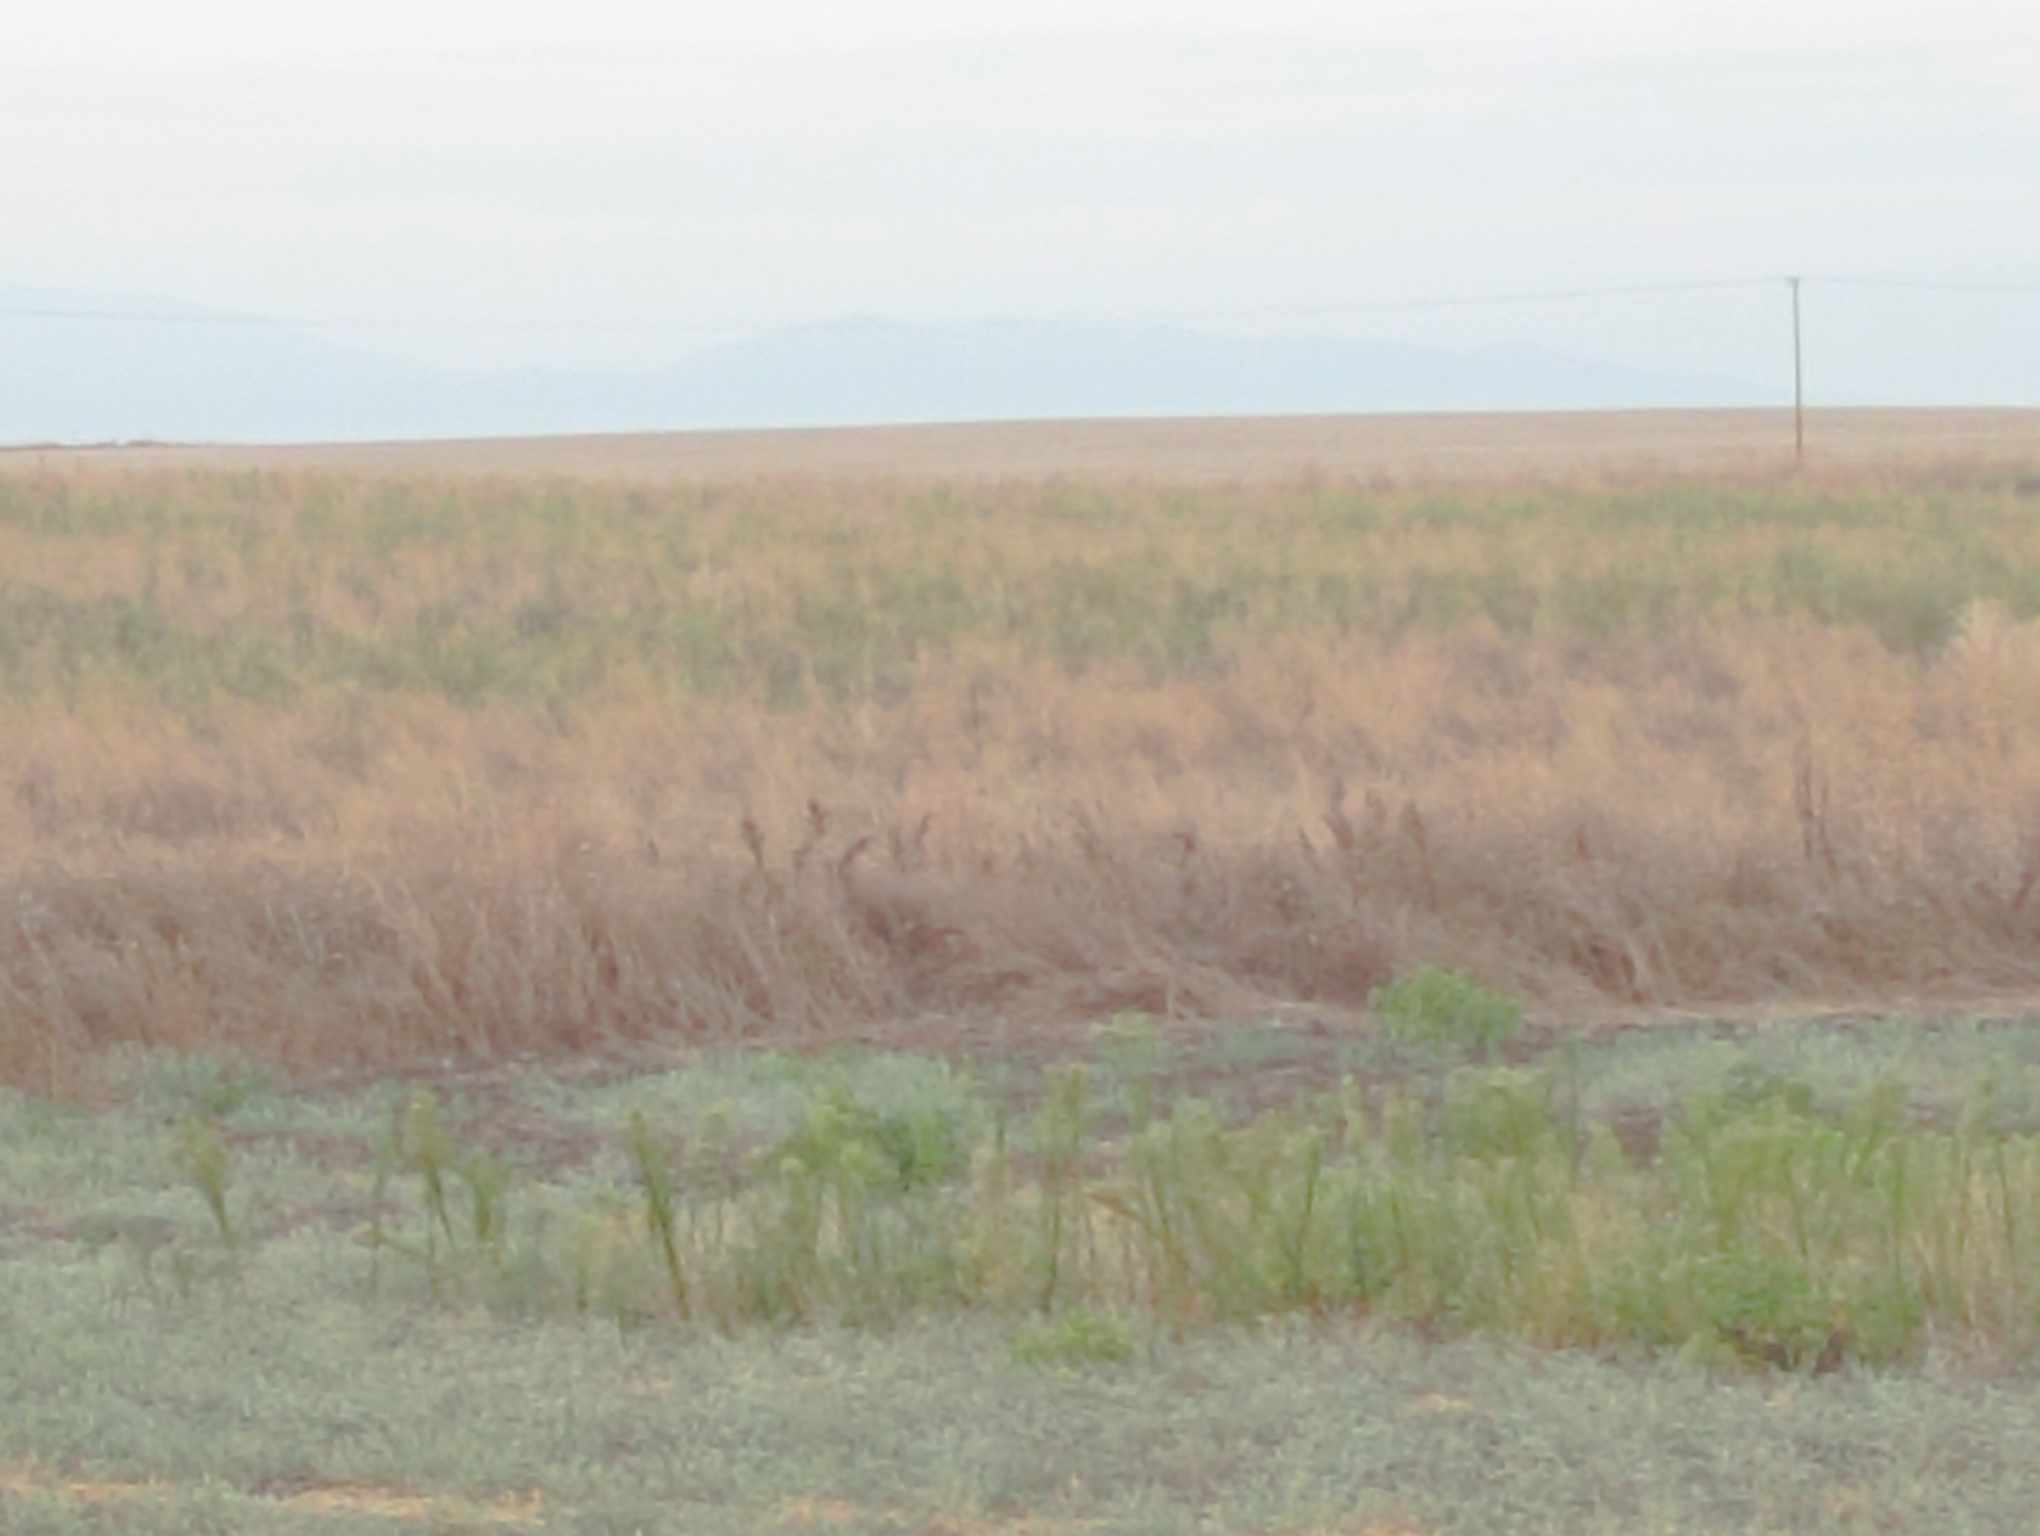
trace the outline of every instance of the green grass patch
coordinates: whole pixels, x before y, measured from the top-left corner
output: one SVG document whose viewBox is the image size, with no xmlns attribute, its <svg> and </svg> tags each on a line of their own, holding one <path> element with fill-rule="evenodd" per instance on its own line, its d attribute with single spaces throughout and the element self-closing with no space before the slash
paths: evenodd
<svg viewBox="0 0 2040 1536">
<path fill-rule="evenodd" d="M 1091 1068 L 1053 1071 L 1033 1112 L 1016 1117 L 952 1075 L 948 1094 L 869 1103 L 842 1070 L 815 1073 L 792 1125 L 771 1139 L 740 1142 L 727 1113 L 674 1123 L 632 1107 L 604 1166 L 564 1184 L 531 1178 L 499 1150 L 463 1145 L 431 1092 L 398 1100 L 375 1164 L 363 1245 L 369 1291 L 484 1304 L 515 1315 L 607 1315 L 621 1327 L 703 1321 L 722 1331 L 824 1322 L 890 1326 L 931 1310 L 1037 1314 L 1029 1352 L 1085 1351 L 1089 1319 L 1145 1317 L 1167 1328 L 1292 1314 L 1378 1316 L 1434 1333 L 1489 1333 L 1551 1346 L 1677 1354 L 1708 1363 L 1808 1371 L 1913 1360 L 1935 1336 L 2022 1359 L 2040 1338 L 2040 1290 L 2031 1278 L 2040 1229 L 2040 1134 L 2008 1127 L 1997 1078 L 1978 1083 L 1951 1124 L 1917 1118 L 1896 1076 L 1837 1098 L 1752 1061 L 1661 1110 L 1654 1147 L 1632 1151 L 1609 1120 L 1592 1117 L 1580 1069 L 1438 1065 L 1392 1085 L 1345 1083 L 1241 1120 L 1198 1098 L 1159 1099 L 1143 1057 L 1115 1039 L 1110 1057 L 1135 1078 L 1123 1134 L 1106 1134 Z M 229 1144 L 213 1121 L 188 1113 L 175 1130 L 171 1165 L 221 1245 L 234 1248 L 250 1225 L 236 1205 Z M 1433 980 L 1420 1020 L 1461 1019 L 1437 997 L 1497 1010 L 1495 995 Z M 1444 1036 L 1491 1047 L 1493 1021 Z"/>
<path fill-rule="evenodd" d="M 1520 1030 L 1524 1009 L 1519 1001 L 1456 971 L 1428 965 L 1377 990 L 1370 1000 L 1371 1010 L 1397 1043 L 1492 1059 Z"/>
</svg>

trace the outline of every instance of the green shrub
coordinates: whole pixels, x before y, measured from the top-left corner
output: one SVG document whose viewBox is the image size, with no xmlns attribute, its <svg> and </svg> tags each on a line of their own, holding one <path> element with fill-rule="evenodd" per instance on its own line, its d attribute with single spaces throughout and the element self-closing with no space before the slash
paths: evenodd
<svg viewBox="0 0 2040 1536">
<path fill-rule="evenodd" d="M 1427 966 L 1374 991 L 1369 1006 L 1398 1044 L 1476 1054 L 1489 1059 L 1521 1029 L 1522 1003 L 1454 970 Z"/>
</svg>

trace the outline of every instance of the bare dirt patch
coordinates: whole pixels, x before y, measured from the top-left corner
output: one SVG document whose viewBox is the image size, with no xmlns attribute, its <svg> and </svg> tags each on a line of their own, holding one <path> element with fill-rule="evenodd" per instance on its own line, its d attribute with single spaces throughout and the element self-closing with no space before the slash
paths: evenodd
<svg viewBox="0 0 2040 1536">
<path fill-rule="evenodd" d="M 368 1485 L 334 1484 L 295 1488 L 269 1487 L 247 1490 L 250 1496 L 286 1509 L 318 1515 L 366 1515 L 436 1527 L 452 1524 L 534 1528 L 544 1524 L 545 1504 L 536 1494 L 509 1495 L 500 1499 L 480 1501 Z M 49 1496 L 92 1507 L 169 1501 L 179 1493 L 180 1484 L 162 1480 L 107 1480 L 64 1477 L 33 1466 L 0 1466 L 0 1497 Z"/>
</svg>

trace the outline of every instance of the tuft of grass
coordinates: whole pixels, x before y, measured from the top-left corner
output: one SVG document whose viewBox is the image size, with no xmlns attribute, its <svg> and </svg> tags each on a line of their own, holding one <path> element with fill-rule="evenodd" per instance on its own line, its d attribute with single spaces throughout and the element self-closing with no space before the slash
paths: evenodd
<svg viewBox="0 0 2040 1536">
<path fill-rule="evenodd" d="M 228 1209 L 229 1152 L 215 1122 L 193 1114 L 180 1119 L 176 1133 L 175 1162 L 181 1175 L 202 1198 L 222 1242 L 230 1247 L 236 1243 L 236 1232 Z"/>
<path fill-rule="evenodd" d="M 500 1157 L 478 1150 L 462 1154 L 443 1122 L 437 1096 L 424 1088 L 401 1099 L 392 1109 L 389 1130 L 377 1156 L 371 1203 L 372 1216 L 362 1241 L 376 1255 L 369 1282 L 372 1291 L 381 1288 L 381 1257 L 386 1251 L 418 1265 L 434 1297 L 465 1293 L 467 1281 L 478 1273 L 493 1277 L 503 1274 L 510 1233 L 508 1197 L 512 1171 Z M 416 1179 L 419 1225 L 415 1240 L 402 1237 L 384 1221 L 392 1183 L 405 1175 Z"/>
<path fill-rule="evenodd" d="M 676 1315 L 683 1321 L 690 1317 L 692 1310 L 687 1282 L 678 1249 L 673 1180 L 664 1154 L 655 1143 L 641 1112 L 632 1114 L 629 1131 L 629 1149 L 643 1192 L 646 1230 L 657 1245 L 670 1284 Z"/>
<path fill-rule="evenodd" d="M 1021 1365 L 1065 1368 L 1122 1364 L 1134 1359 L 1136 1347 L 1132 1329 L 1124 1318 L 1077 1308 L 1051 1319 L 1024 1327 L 1014 1332 L 1010 1344 L 1012 1358 Z"/>
</svg>

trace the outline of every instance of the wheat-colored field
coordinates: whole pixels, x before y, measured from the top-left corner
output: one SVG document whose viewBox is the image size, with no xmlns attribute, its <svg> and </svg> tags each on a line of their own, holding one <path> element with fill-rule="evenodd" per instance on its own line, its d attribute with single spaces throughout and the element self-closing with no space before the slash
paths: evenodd
<svg viewBox="0 0 2040 1536">
<path fill-rule="evenodd" d="M 908 478 L 970 481 L 1059 478 L 1122 481 L 1284 483 L 1316 477 L 1363 481 L 1373 486 L 1653 480 L 1670 475 L 1757 479 L 1793 468 L 1794 424 L 1790 410 L 1743 409 L 1052 421 L 275 446 L 146 445 L 67 451 L 28 449 L 0 456 L 0 470 L 112 465 L 130 468 L 300 469 L 400 475 L 556 476 L 646 482 L 797 477 Z M 1965 473 L 2040 462 L 2040 411 L 1978 408 L 1813 410 L 1806 415 L 1807 466 L 1816 474 L 1896 471 Z"/>
<path fill-rule="evenodd" d="M 617 1039 L 837 1038 L 1079 1023 L 1113 1012 L 1351 1011 L 1399 970 L 1446 963 L 1573 1014 L 1867 1001 L 1973 1002 L 2040 983 L 2040 414 L 1885 413 L 1815 418 L 1816 469 L 1789 473 L 1789 420 L 1747 416 L 1060 425 L 478 445 L 8 455 L 0 480 L 0 1075 L 62 1090 L 109 1044 L 235 1047 L 299 1068 L 582 1048 Z"/>
</svg>

